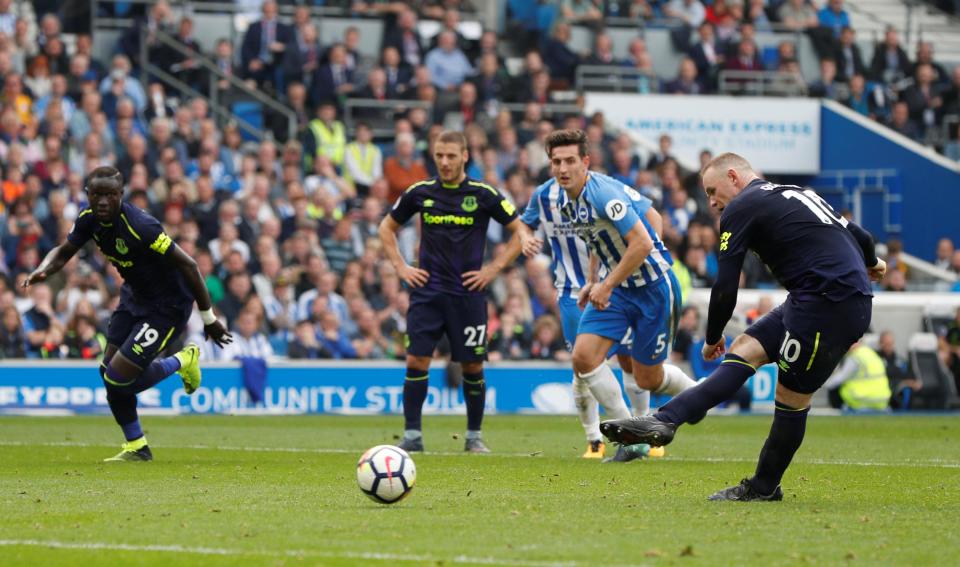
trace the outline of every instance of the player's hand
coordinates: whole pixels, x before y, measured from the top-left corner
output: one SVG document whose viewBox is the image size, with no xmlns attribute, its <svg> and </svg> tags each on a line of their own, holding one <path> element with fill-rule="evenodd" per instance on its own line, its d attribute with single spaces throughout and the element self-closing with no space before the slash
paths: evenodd
<svg viewBox="0 0 960 567">
<path fill-rule="evenodd" d="M 42 282 L 47 279 L 48 275 L 45 271 L 36 270 L 29 275 L 22 283 L 22 287 L 25 288 L 33 284 Z"/>
<path fill-rule="evenodd" d="M 589 301 L 596 309 L 605 310 L 610 304 L 609 300 L 612 292 L 612 288 L 604 282 L 593 285 L 589 293 Z"/>
<path fill-rule="evenodd" d="M 543 241 L 535 236 L 531 236 L 527 237 L 521 237 L 522 252 L 525 257 L 533 257 L 541 251 L 543 246 Z"/>
<path fill-rule="evenodd" d="M 406 284 L 414 288 L 418 288 L 424 286 L 427 282 L 430 276 L 429 272 L 422 269 L 413 267 L 407 264 L 405 264 L 399 268 L 398 275 Z"/>
<path fill-rule="evenodd" d="M 204 334 L 205 338 L 211 340 L 216 344 L 222 348 L 233 342 L 233 337 L 219 320 L 204 326 Z"/>
<path fill-rule="evenodd" d="M 582 311 L 586 306 L 589 300 L 589 296 L 593 286 L 595 285 L 595 282 L 589 282 L 582 287 L 578 295 L 577 304 L 578 308 Z"/>
<path fill-rule="evenodd" d="M 485 290 L 496 277 L 500 271 L 488 264 L 478 270 L 470 271 L 462 274 L 463 280 L 463 284 L 469 291 L 480 291 Z"/>
<path fill-rule="evenodd" d="M 887 266 L 886 262 L 883 260 L 878 258 L 877 264 L 872 267 L 867 268 L 870 279 L 875 282 L 880 282 L 884 277 L 886 272 Z"/>
<path fill-rule="evenodd" d="M 725 339 L 722 335 L 717 344 L 707 344 L 705 343 L 702 349 L 702 355 L 705 361 L 713 361 L 723 356 L 726 352 Z"/>
</svg>

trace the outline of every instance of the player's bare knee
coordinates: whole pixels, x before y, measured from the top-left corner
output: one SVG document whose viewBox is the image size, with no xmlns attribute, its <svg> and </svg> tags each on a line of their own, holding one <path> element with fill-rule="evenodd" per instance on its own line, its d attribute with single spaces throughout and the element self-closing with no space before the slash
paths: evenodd
<svg viewBox="0 0 960 567">
<path fill-rule="evenodd" d="M 808 407 L 812 398 L 812 394 L 801 393 L 789 389 L 778 383 L 776 389 L 775 398 L 776 402 L 794 409 L 803 409 Z"/>
<path fill-rule="evenodd" d="M 588 349 L 584 348 L 579 349 L 575 346 L 572 358 L 574 371 L 579 375 L 585 374 L 591 372 L 603 363 L 603 357 L 599 357 Z"/>
<path fill-rule="evenodd" d="M 430 366 L 431 358 L 418 356 L 408 355 L 406 359 L 406 364 L 408 369 L 419 371 L 428 371 Z"/>
<path fill-rule="evenodd" d="M 464 374 L 476 374 L 482 372 L 483 368 L 483 361 L 471 361 L 469 362 L 461 362 L 461 367 Z"/>
<path fill-rule="evenodd" d="M 731 345 L 729 352 L 738 356 L 756 368 L 770 362 L 764 349 L 760 342 L 755 338 L 746 334 L 739 334 Z"/>
<path fill-rule="evenodd" d="M 636 383 L 640 388 L 653 391 L 658 389 L 662 385 L 664 376 L 663 368 L 662 364 L 651 366 L 633 362 L 633 376 Z"/>
</svg>

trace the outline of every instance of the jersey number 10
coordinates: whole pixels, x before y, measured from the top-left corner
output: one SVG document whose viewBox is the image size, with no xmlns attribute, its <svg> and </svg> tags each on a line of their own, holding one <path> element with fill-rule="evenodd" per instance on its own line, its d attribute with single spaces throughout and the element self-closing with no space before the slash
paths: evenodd
<svg viewBox="0 0 960 567">
<path fill-rule="evenodd" d="M 837 223 L 844 227 L 848 225 L 849 221 L 841 216 L 837 216 L 830 205 L 812 190 L 808 189 L 801 192 L 793 190 L 788 190 L 781 193 L 786 199 L 797 199 L 809 209 L 825 224 Z"/>
</svg>

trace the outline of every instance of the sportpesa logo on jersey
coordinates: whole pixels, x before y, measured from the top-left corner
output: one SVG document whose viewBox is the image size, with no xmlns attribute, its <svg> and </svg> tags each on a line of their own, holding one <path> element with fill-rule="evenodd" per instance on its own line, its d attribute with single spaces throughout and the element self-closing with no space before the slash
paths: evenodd
<svg viewBox="0 0 960 567">
<path fill-rule="evenodd" d="M 474 217 L 449 214 L 441 215 L 434 215 L 425 211 L 422 213 L 423 223 L 430 225 L 464 225 L 469 226 L 474 224 Z"/>
</svg>

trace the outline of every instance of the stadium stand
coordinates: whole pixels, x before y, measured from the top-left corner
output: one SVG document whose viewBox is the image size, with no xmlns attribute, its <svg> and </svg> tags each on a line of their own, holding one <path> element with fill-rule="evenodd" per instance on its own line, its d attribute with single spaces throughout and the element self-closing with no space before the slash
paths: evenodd
<svg viewBox="0 0 960 567">
<path fill-rule="evenodd" d="M 664 236 L 694 287 L 708 287 L 716 273 L 716 218 L 698 189 L 695 172 L 682 166 L 665 147 L 647 148 L 582 109 L 584 91 L 683 94 L 735 94 L 829 98 L 957 160 L 960 156 L 960 33 L 951 15 L 894 0 L 746 2 L 717 0 L 539 2 L 430 0 L 397 2 L 329 0 L 297 5 L 257 0 L 230 2 L 117 2 L 96 0 L 87 14 L 35 10 L 31 2 L 4 2 L 0 14 L 0 157 L 3 161 L 0 309 L 4 314 L 2 356 L 96 358 L 106 316 L 118 299 L 118 276 L 101 254 L 89 249 L 47 285 L 24 293 L 18 283 L 67 232 L 84 203 L 83 176 L 98 165 L 116 165 L 125 174 L 127 198 L 156 216 L 179 245 L 196 257 L 219 310 L 234 328 L 244 313 L 243 336 L 265 336 L 255 350 L 282 356 L 401 359 L 408 296 L 380 249 L 375 226 L 406 183 L 434 173 L 430 143 L 446 127 L 465 131 L 472 155 L 468 173 L 501 188 L 520 206 L 547 176 L 542 141 L 553 127 L 581 127 L 588 132 L 594 166 L 640 189 L 664 214 Z M 530 352 L 532 331 L 557 314 L 548 265 L 538 259 L 519 264 L 493 285 L 490 330 L 498 359 L 511 360 Z M 940 258 L 936 266 L 919 259 L 930 251 L 910 250 L 885 287 L 925 290 L 950 288 L 960 273 L 960 258 Z M 880 176 L 870 180 L 861 176 L 850 209 L 889 184 Z M 823 172 L 821 186 L 851 195 L 843 172 Z M 415 256 L 416 229 L 408 226 L 399 239 L 408 262 Z M 758 286 L 773 286 L 760 265 L 748 281 Z M 496 255 L 505 235 L 491 227 L 489 250 Z M 24 332 L 14 332 L 15 314 Z"/>
</svg>

